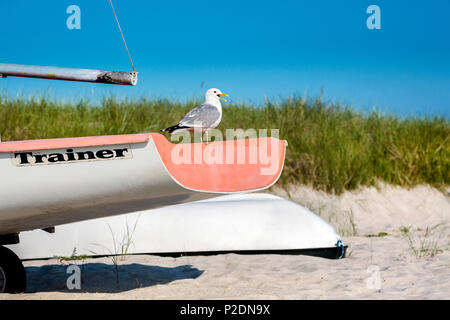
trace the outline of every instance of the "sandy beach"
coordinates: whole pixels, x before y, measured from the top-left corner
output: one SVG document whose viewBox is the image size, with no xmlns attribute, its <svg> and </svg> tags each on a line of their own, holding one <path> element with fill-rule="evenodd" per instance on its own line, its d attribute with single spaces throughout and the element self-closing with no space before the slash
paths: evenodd
<svg viewBox="0 0 450 320">
<path fill-rule="evenodd" d="M 28 279 L 27 293 L 14 295 L 0 293 L 0 299 L 322 299 L 448 299 L 450 295 L 450 204 L 449 189 L 443 192 L 427 186 L 419 186 L 409 190 L 385 185 L 378 188 L 370 187 L 334 196 L 303 186 L 292 186 L 285 189 L 273 188 L 271 192 L 306 206 L 328 221 L 343 238 L 345 244 L 349 246 L 346 259 L 336 260 L 300 255 L 261 254 L 257 255 L 221 254 L 210 256 L 185 256 L 176 258 L 147 255 L 130 255 L 118 262 L 118 274 L 110 257 L 90 258 L 83 261 L 36 260 L 24 262 Z M 82 270 L 81 290 L 68 290 L 65 284 L 68 276 L 66 272 L 68 264 L 77 264 Z"/>
</svg>

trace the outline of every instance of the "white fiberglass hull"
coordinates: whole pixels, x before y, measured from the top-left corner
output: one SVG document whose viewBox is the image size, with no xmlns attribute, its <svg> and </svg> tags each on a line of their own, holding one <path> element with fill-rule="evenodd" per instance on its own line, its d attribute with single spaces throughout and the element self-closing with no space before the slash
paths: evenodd
<svg viewBox="0 0 450 320">
<path fill-rule="evenodd" d="M 218 252 L 298 251 L 331 248 L 341 249 L 342 242 L 331 226 L 315 214 L 297 204 L 269 194 L 224 195 L 218 198 L 128 214 L 124 215 L 68 224 L 57 227 L 54 235 L 39 230 L 21 233 L 21 243 L 9 246 L 21 259 L 50 258 L 56 256 L 72 256 L 75 247 L 77 255 L 85 254 L 90 256 L 120 253 L 122 245 L 131 240 L 128 253 L 179 254 Z"/>
</svg>

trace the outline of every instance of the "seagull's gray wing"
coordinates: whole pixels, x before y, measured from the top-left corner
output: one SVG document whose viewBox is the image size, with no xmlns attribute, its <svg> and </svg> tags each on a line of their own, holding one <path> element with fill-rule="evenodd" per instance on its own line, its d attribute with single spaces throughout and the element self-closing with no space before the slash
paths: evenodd
<svg viewBox="0 0 450 320">
<path fill-rule="evenodd" d="M 218 109 L 213 105 L 205 103 L 193 109 L 181 120 L 179 124 L 180 126 L 195 127 L 202 127 L 207 128 L 214 124 L 220 117 L 220 113 Z"/>
</svg>

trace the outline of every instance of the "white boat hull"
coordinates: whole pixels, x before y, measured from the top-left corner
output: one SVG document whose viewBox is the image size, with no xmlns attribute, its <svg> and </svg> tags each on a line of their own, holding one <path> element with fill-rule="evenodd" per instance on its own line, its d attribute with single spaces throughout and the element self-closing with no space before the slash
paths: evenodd
<svg viewBox="0 0 450 320">
<path fill-rule="evenodd" d="M 90 256 L 120 253 L 122 245 L 127 242 L 127 229 L 132 236 L 128 253 L 175 254 L 233 252 L 258 252 L 265 251 L 288 252 L 340 247 L 340 239 L 331 226 L 314 213 L 297 204 L 269 194 L 224 195 L 218 198 L 128 214 L 124 215 L 68 224 L 57 227 L 55 233 L 50 234 L 40 230 L 21 233 L 21 243 L 9 246 L 21 259 L 49 258 L 57 256 L 71 257 L 75 247 L 78 255 L 85 254 Z"/>
</svg>

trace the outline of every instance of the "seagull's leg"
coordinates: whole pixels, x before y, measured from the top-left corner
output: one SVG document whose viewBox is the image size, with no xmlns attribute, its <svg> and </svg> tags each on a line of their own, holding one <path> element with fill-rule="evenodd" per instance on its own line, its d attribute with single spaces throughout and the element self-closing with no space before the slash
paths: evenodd
<svg viewBox="0 0 450 320">
<path fill-rule="evenodd" d="M 194 135 L 194 142 L 197 142 L 197 137 L 199 137 L 200 138 L 200 142 L 203 143 L 203 131 L 200 127 L 200 130 L 198 127 L 194 127 L 193 129 Z"/>
</svg>

